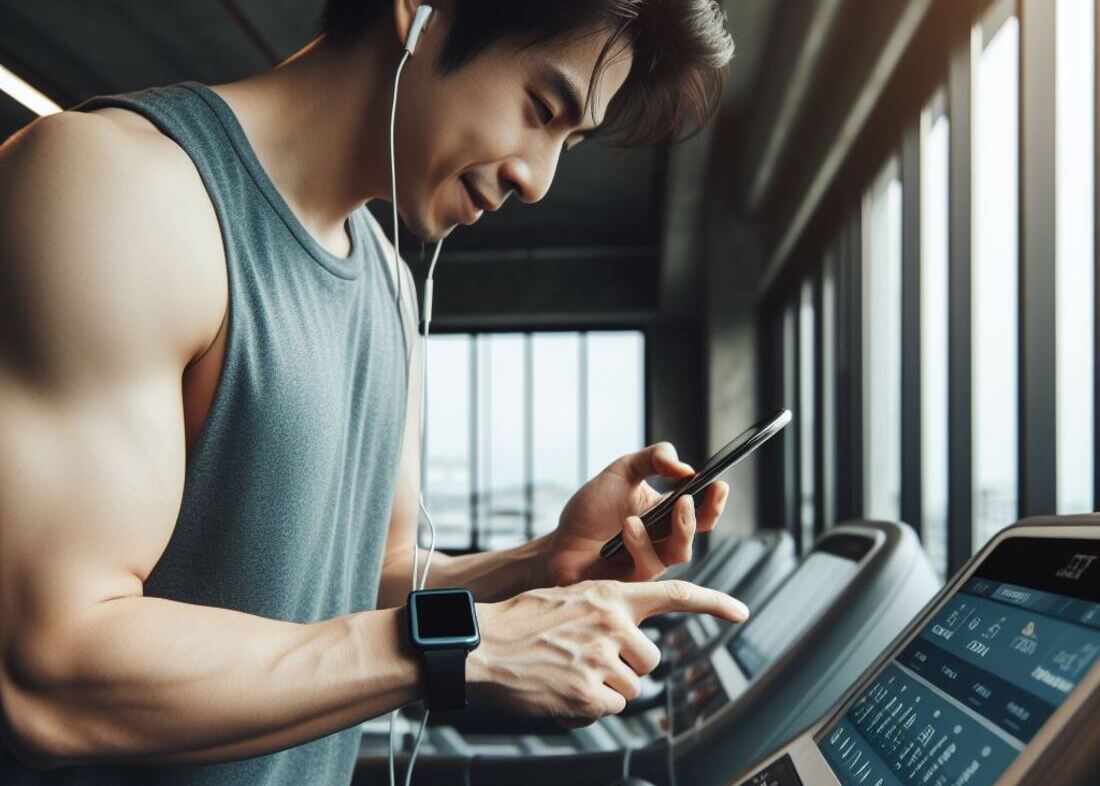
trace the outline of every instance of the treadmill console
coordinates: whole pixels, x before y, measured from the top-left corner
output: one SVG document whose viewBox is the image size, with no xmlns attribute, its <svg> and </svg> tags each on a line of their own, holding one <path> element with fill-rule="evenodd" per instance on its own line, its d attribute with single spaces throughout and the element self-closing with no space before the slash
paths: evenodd
<svg viewBox="0 0 1100 786">
<path fill-rule="evenodd" d="M 1000 541 L 868 683 L 813 738 L 812 744 L 834 777 L 823 776 L 818 757 L 797 740 L 787 750 L 795 754 L 778 758 L 743 784 L 778 786 L 832 786 L 837 781 L 843 786 L 993 786 L 1085 677 L 1100 656 L 1100 540 L 1069 537 L 1010 536 Z"/>
<path fill-rule="evenodd" d="M 848 586 L 858 570 L 859 561 L 874 544 L 868 537 L 839 535 L 821 541 L 822 547 L 811 553 L 798 570 L 773 596 L 766 605 L 713 651 L 703 653 L 707 657 L 689 657 L 673 674 L 670 682 L 674 729 L 679 733 L 705 721 L 741 694 L 752 679 L 791 645 Z M 682 651 L 675 654 L 682 656 L 690 654 Z"/>
</svg>

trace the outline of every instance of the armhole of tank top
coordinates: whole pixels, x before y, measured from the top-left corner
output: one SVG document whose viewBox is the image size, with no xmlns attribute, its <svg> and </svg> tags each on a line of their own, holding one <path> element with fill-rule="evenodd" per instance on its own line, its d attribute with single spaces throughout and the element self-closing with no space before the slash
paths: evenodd
<svg viewBox="0 0 1100 786">
<path fill-rule="evenodd" d="M 416 299 L 415 283 L 410 269 L 403 259 L 399 259 L 398 274 L 403 278 L 402 291 L 407 294 L 402 296 L 400 315 L 406 350 L 406 368 L 411 366 L 415 337 L 419 335 L 418 320 L 414 304 Z M 382 267 L 387 280 L 396 285 L 393 275 L 392 256 L 392 245 L 377 222 L 364 206 L 364 220 L 373 234 L 384 263 Z"/>
</svg>

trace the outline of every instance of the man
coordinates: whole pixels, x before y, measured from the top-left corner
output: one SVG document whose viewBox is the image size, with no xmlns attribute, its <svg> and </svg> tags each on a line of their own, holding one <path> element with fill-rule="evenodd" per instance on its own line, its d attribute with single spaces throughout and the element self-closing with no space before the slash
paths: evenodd
<svg viewBox="0 0 1100 786">
<path fill-rule="evenodd" d="M 347 783 L 354 763 L 358 723 L 425 697 L 424 663 L 404 632 L 418 498 L 419 363 L 407 268 L 396 281 L 389 247 L 362 205 L 389 196 L 388 124 L 393 78 L 419 0 L 330 0 L 320 37 L 272 72 L 217 87 L 189 83 L 99 99 L 28 126 L 0 148 L 0 701 L 4 747 L 0 783 Z M 398 202 L 404 224 L 425 241 L 438 239 L 509 197 L 538 202 L 548 190 L 561 152 L 598 132 L 636 144 L 692 132 L 711 114 L 733 45 L 711 0 L 556 0 L 552 3 L 439 0 L 402 77 L 397 113 Z M 660 655 L 636 624 L 651 614 L 682 609 L 739 621 L 748 612 L 734 599 L 680 582 L 649 583 L 669 565 L 689 559 L 693 534 L 713 528 L 729 490 L 716 483 L 696 514 L 688 497 L 676 507 L 672 537 L 654 545 L 635 515 L 657 499 L 646 476 L 684 477 L 692 472 L 665 443 L 618 459 L 573 496 L 552 535 L 509 551 L 434 560 L 428 587 L 467 587 L 476 598 L 482 642 L 465 663 L 469 690 L 506 710 L 578 725 L 621 710 Z M 599 544 L 623 529 L 627 551 L 611 562 L 598 557 Z"/>
</svg>

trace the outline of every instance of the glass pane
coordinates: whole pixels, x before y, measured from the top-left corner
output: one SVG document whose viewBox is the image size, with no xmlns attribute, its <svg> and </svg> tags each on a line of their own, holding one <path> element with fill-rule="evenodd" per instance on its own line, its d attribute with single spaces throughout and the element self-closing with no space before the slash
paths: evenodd
<svg viewBox="0 0 1100 786">
<path fill-rule="evenodd" d="M 949 120 L 942 112 L 942 95 L 925 113 L 922 145 L 921 200 L 921 433 L 922 529 L 924 544 L 932 564 L 942 578 L 947 572 L 948 448 L 948 381 L 949 203 Z"/>
<path fill-rule="evenodd" d="M 1093 511 L 1094 268 L 1094 44 L 1094 0 L 1057 0 L 1057 254 L 1056 258 L 1057 412 L 1057 505 L 1059 514 Z"/>
<path fill-rule="evenodd" d="M 799 508 L 798 499 L 800 490 L 797 482 L 798 468 L 798 445 L 796 437 L 799 428 L 786 428 L 781 432 L 783 464 L 782 470 L 784 527 L 795 536 L 800 535 Z M 792 301 L 784 308 L 781 330 L 783 374 L 782 383 L 784 406 L 797 407 L 798 396 L 797 383 L 798 364 L 797 349 L 797 328 L 798 322 L 797 301 Z M 810 544 L 798 538 L 798 542 L 804 554 L 808 551 Z M 797 426 L 801 427 L 801 412 L 795 414 Z"/>
<path fill-rule="evenodd" d="M 1018 311 L 1017 307 L 1018 167 L 1018 74 L 1019 52 L 1018 21 L 1012 16 L 995 33 L 977 58 L 973 99 L 974 154 L 973 159 L 973 194 L 972 320 L 974 547 L 980 547 L 995 533 L 1013 521 L 1017 512 L 1017 351 Z"/>
<path fill-rule="evenodd" d="M 836 485 L 836 447 L 837 441 L 836 408 L 837 363 L 836 359 L 837 275 L 838 253 L 835 242 L 824 259 L 822 280 L 821 317 L 822 334 L 821 339 L 821 393 L 823 418 L 819 426 L 822 433 L 822 488 L 817 491 L 822 497 L 823 526 L 827 528 L 836 523 L 835 489 Z"/>
<path fill-rule="evenodd" d="M 900 452 L 901 337 L 901 225 L 902 191 L 895 161 L 891 161 L 866 196 L 864 203 L 863 305 L 864 497 L 864 512 L 867 517 L 897 520 L 900 516 L 901 457 Z"/>
<path fill-rule="evenodd" d="M 495 334 L 480 337 L 479 359 L 485 374 L 480 390 L 482 397 L 482 417 L 481 428 L 485 447 L 480 459 L 483 482 L 481 489 L 481 545 L 486 551 L 510 547 L 525 541 L 526 502 L 525 485 L 525 355 L 524 336 L 517 334 Z"/>
<path fill-rule="evenodd" d="M 426 406 L 427 468 L 424 481 L 425 499 L 436 527 L 437 546 L 441 548 L 468 548 L 470 543 L 471 454 L 470 387 L 470 360 L 471 338 L 464 335 L 431 336 L 427 349 L 430 373 Z"/>
<path fill-rule="evenodd" d="M 644 335 L 637 331 L 592 333 L 587 334 L 587 472 L 589 476 L 596 474 L 612 461 L 624 454 L 638 450 L 644 445 Z"/>
<path fill-rule="evenodd" d="M 579 425 L 579 375 L 580 339 L 577 333 L 542 333 L 532 337 L 533 374 L 532 411 L 533 416 L 534 524 L 536 534 L 543 534 L 555 528 L 562 508 L 583 481 L 580 465 Z"/>
<path fill-rule="evenodd" d="M 814 443 L 816 423 L 815 412 L 814 339 L 815 335 L 814 316 L 814 296 L 812 280 L 807 280 L 802 284 L 799 311 L 799 378 L 800 386 L 798 408 L 799 417 L 800 497 L 800 522 L 802 530 L 802 541 L 808 549 L 814 540 L 815 497 L 814 478 L 815 460 Z"/>
</svg>

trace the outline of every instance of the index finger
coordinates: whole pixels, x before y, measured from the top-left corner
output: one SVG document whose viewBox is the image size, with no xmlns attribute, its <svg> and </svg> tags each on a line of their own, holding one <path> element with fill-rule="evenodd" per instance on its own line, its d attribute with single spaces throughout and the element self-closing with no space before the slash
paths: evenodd
<svg viewBox="0 0 1100 786">
<path fill-rule="evenodd" d="M 640 582 L 624 584 L 622 589 L 625 600 L 632 611 L 636 622 L 640 622 L 648 617 L 667 612 L 705 613 L 733 623 L 743 622 L 749 615 L 749 610 L 743 603 L 722 592 L 699 586 L 683 580 L 665 580 L 653 582 Z"/>
</svg>

